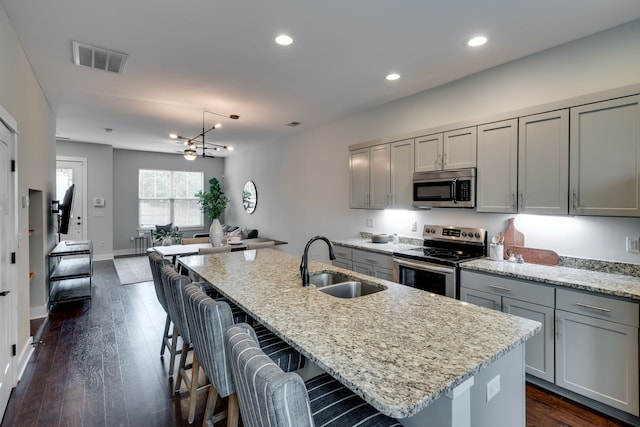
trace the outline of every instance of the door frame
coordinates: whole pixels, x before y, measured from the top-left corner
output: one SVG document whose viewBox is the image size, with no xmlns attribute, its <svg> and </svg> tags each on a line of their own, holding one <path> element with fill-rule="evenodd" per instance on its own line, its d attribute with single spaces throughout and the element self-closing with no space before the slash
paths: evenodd
<svg viewBox="0 0 640 427">
<path fill-rule="evenodd" d="M 5 246 L 9 252 L 17 252 L 17 245 L 19 229 L 18 218 L 18 162 L 17 139 L 18 132 L 16 120 L 0 104 L 0 121 L 9 129 L 11 136 L 11 141 L 6 141 L 9 145 L 11 160 L 15 162 L 15 171 L 10 173 L 9 198 L 9 227 L 7 239 Z M 10 283 L 10 294 L 4 298 L 9 298 L 9 306 L 13 308 L 9 317 L 9 323 L 8 328 L 9 332 L 10 342 L 17 346 L 18 342 L 18 319 L 17 276 L 18 263 L 9 264 L 8 276 Z M 17 385 L 19 368 L 18 368 L 19 358 L 17 354 L 11 358 L 8 376 L 11 382 L 12 389 Z M 0 408 L 0 413 L 4 413 L 7 408 Z"/>
<path fill-rule="evenodd" d="M 88 183 L 87 172 L 87 157 L 60 156 L 56 156 L 56 170 L 58 161 L 76 162 L 81 164 L 82 172 L 82 194 L 83 202 L 81 207 L 82 225 L 82 229 L 83 239 L 88 239 L 88 229 L 87 225 L 88 221 L 87 215 L 88 207 L 88 202 L 87 197 L 88 191 L 87 187 Z"/>
</svg>

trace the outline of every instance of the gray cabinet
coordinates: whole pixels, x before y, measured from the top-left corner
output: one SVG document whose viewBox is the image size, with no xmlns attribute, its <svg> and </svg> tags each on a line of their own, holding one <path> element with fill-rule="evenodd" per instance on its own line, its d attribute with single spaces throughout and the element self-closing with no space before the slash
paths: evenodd
<svg viewBox="0 0 640 427">
<path fill-rule="evenodd" d="M 525 344 L 525 369 L 527 373 L 551 382 L 554 382 L 554 315 L 555 291 L 553 287 L 538 285 L 532 282 L 514 279 L 509 279 L 494 275 L 463 270 L 461 276 L 460 300 L 488 308 L 505 312 L 540 322 L 543 329 Z"/>
<path fill-rule="evenodd" d="M 352 253 L 352 249 L 350 248 L 338 245 L 334 245 L 334 253 L 337 259 L 333 260 L 333 265 L 339 267 L 344 268 L 349 270 L 353 270 Z"/>
<path fill-rule="evenodd" d="M 556 340 L 556 384 L 564 388 L 634 415 L 639 416 L 638 347 L 638 304 L 571 290 L 558 289 L 556 316 L 557 321 Z"/>
<path fill-rule="evenodd" d="M 476 211 L 481 212 L 517 213 L 517 181 L 518 125 L 517 119 L 512 119 L 478 126 L 477 173 L 477 202 Z"/>
<path fill-rule="evenodd" d="M 518 212 L 530 214 L 545 214 L 564 215 L 568 214 L 569 174 L 569 113 L 566 109 L 519 118 L 518 157 Z"/>
<path fill-rule="evenodd" d="M 359 249 L 354 249 L 338 245 L 334 245 L 334 251 L 337 259 L 333 261 L 333 265 L 349 269 L 356 272 L 387 280 L 392 280 L 393 276 L 393 256 Z"/>
<path fill-rule="evenodd" d="M 640 96 L 637 95 L 571 108 L 570 179 L 570 213 L 576 215 L 627 216 L 640 217 Z"/>
<path fill-rule="evenodd" d="M 362 148 L 364 149 L 350 150 L 349 155 L 350 181 L 350 208 L 369 208 L 369 184 L 370 152 L 369 148 Z"/>
<path fill-rule="evenodd" d="M 412 179 L 414 159 L 413 139 L 399 141 L 351 150 L 349 154 L 350 163 L 350 208 L 384 209 L 389 208 L 412 208 Z"/>
<path fill-rule="evenodd" d="M 476 167 L 476 146 L 477 142 L 476 133 L 476 126 L 419 137 L 415 141 L 415 171 L 420 172 L 440 170 L 450 170 L 473 167 Z"/>
</svg>

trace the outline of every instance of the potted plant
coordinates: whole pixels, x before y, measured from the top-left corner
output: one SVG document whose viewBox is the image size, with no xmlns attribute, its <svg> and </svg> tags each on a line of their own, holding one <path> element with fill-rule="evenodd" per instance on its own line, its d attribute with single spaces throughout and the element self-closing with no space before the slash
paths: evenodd
<svg viewBox="0 0 640 427">
<path fill-rule="evenodd" d="M 206 215 L 208 219 L 212 221 L 209 232 L 209 238 L 212 246 L 220 246 L 222 242 L 222 238 L 223 234 L 222 227 L 219 221 L 220 216 L 228 204 L 229 200 L 221 190 L 220 184 L 217 178 L 214 177 L 209 180 L 209 192 L 198 191 L 195 195 L 198 199 L 202 212 Z"/>
</svg>

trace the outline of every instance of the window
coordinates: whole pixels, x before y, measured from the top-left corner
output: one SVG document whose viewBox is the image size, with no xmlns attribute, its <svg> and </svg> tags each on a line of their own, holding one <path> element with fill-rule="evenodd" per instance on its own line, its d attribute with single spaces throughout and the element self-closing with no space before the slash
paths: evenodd
<svg viewBox="0 0 640 427">
<path fill-rule="evenodd" d="M 139 169 L 139 228 L 151 228 L 156 225 L 172 223 L 176 226 L 182 228 L 200 228 L 204 226 L 204 219 L 195 195 L 199 191 L 203 190 L 204 180 L 204 172 L 199 172 L 152 170 Z"/>
</svg>

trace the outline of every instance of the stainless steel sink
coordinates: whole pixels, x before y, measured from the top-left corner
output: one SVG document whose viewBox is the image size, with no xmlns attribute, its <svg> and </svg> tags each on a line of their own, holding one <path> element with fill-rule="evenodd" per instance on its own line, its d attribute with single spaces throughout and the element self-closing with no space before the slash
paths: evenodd
<svg viewBox="0 0 640 427">
<path fill-rule="evenodd" d="M 321 287 L 352 281 L 355 279 L 341 273 L 335 272 L 321 272 L 319 273 L 311 274 L 309 278 L 309 283 L 314 285 L 317 287 Z"/>
<path fill-rule="evenodd" d="M 382 285 L 374 285 L 369 283 L 357 281 L 348 281 L 318 288 L 319 291 L 340 298 L 354 298 L 375 293 L 386 289 L 386 287 Z"/>
</svg>

